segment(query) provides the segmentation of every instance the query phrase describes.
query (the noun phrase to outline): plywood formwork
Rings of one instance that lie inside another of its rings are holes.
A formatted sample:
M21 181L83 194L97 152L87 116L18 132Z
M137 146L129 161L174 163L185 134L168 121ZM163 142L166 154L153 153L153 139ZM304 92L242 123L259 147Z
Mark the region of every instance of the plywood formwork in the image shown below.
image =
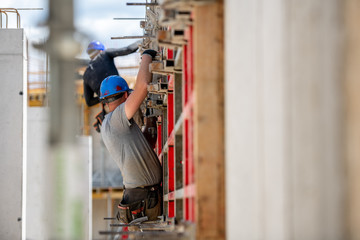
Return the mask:
M345 104L345 139L344 143L345 149L346 168L347 176L347 183L346 222L346 239L360 239L360 173L360 119L360 97L359 93L360 85L360 30L359 26L360 18L360 0L352 0L350 1L345 1L344 13L345 17L346 41L345 39L346 46L344 50L346 55L345 62L344 100Z
M221 0L214 3L201 6L194 7L194 50L194 148L194 174L196 189L195 219L197 230L197 239L225 239L225 199L224 176L224 92L223 29L223 4Z

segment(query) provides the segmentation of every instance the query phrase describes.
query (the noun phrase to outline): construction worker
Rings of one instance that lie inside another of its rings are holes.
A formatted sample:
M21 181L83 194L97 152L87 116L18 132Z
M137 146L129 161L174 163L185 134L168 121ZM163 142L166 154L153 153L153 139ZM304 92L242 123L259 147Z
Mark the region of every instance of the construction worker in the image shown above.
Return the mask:
M91 59L88 66L85 71L83 76L84 84L84 95L85 101L88 106L94 106L100 102L99 97L99 92L101 83L103 79L109 76L114 75L118 75L117 69L114 63L114 58L120 56L124 56L136 52L140 43L140 41L134 43L128 46L123 48L113 49L106 49L105 51L105 46L101 42L97 41L93 41L88 44L87 53ZM100 126L105 114L104 108L96 116L96 121L93 125L96 131L100 132ZM137 121L143 123L142 115L140 111L137 116Z
M100 102L99 97L99 91L101 83L106 77L113 75L118 75L117 69L114 63L114 59L115 57L128 55L137 51L139 42L135 42L135 43L123 48L115 49L109 49L105 50L105 46L101 42L97 41L93 41L88 44L87 53L91 59L88 66L85 71L83 76L84 84L84 95L87 106L92 106L97 104ZM95 92L98 96L93 96Z
M125 189L122 199L118 207L119 211L117 215L118 220L124 223L130 222L139 218L151 220L156 220L161 214L161 196L160 185L162 177L162 170L159 159L150 145L133 119L134 115L147 95L147 86L151 79L151 74L149 71L149 65L157 54L155 50L145 50L142 55L142 59L133 92L128 86L125 80L121 77L116 75L105 78L100 87L100 99L107 107L108 111L101 126L101 133L104 143L112 157L118 165L123 176L123 181Z

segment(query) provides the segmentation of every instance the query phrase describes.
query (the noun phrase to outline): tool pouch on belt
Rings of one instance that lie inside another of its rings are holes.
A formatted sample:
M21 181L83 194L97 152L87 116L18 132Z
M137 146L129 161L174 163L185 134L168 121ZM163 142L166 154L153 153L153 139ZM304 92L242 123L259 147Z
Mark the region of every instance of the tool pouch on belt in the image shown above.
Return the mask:
M143 200L128 204L124 204L120 203L118 206L117 220L123 223L128 223L138 218L146 216L145 215L145 201Z

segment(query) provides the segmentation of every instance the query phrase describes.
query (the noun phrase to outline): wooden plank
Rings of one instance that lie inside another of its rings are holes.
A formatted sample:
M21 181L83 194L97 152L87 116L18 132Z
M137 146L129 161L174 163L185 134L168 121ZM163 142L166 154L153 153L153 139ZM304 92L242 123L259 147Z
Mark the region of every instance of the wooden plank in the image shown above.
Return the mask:
M151 72L158 71L163 71L164 69L164 64L161 60L160 62L154 62L150 63L149 67L149 71Z
M345 143L344 141L347 170L347 185L348 189L347 194L347 214L347 239L360 239L360 174L359 176L360 168L360 107L360 96L359 92L360 86L360 30L359 26L360 18L360 0L351 0L349 1L345 1L345 21L346 37L345 51L346 55L344 92L345 98Z
M169 31L163 30L159 30L157 33L157 39L160 41L170 41L171 37L171 32Z
M223 104L224 100L223 85L224 80L223 51L223 5L222 1L217 1L217 3L194 7L194 46L193 50L194 58L194 92L195 96L194 109L194 158L196 186L196 193L195 216L197 227L197 239L225 239L225 221L224 172L224 108Z

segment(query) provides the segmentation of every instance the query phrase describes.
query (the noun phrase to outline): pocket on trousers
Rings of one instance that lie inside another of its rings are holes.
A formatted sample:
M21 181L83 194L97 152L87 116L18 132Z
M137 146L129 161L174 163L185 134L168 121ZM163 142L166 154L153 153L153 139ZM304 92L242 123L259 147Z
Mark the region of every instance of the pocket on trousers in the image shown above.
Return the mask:
M157 193L156 196L157 197L151 197L147 200L146 204L147 206L145 212L146 216L148 216L149 220L152 221L157 220L157 217L161 215L161 206L160 199Z
M147 202L147 208L153 208L158 204L159 200L159 195L158 191L150 191L148 195Z

